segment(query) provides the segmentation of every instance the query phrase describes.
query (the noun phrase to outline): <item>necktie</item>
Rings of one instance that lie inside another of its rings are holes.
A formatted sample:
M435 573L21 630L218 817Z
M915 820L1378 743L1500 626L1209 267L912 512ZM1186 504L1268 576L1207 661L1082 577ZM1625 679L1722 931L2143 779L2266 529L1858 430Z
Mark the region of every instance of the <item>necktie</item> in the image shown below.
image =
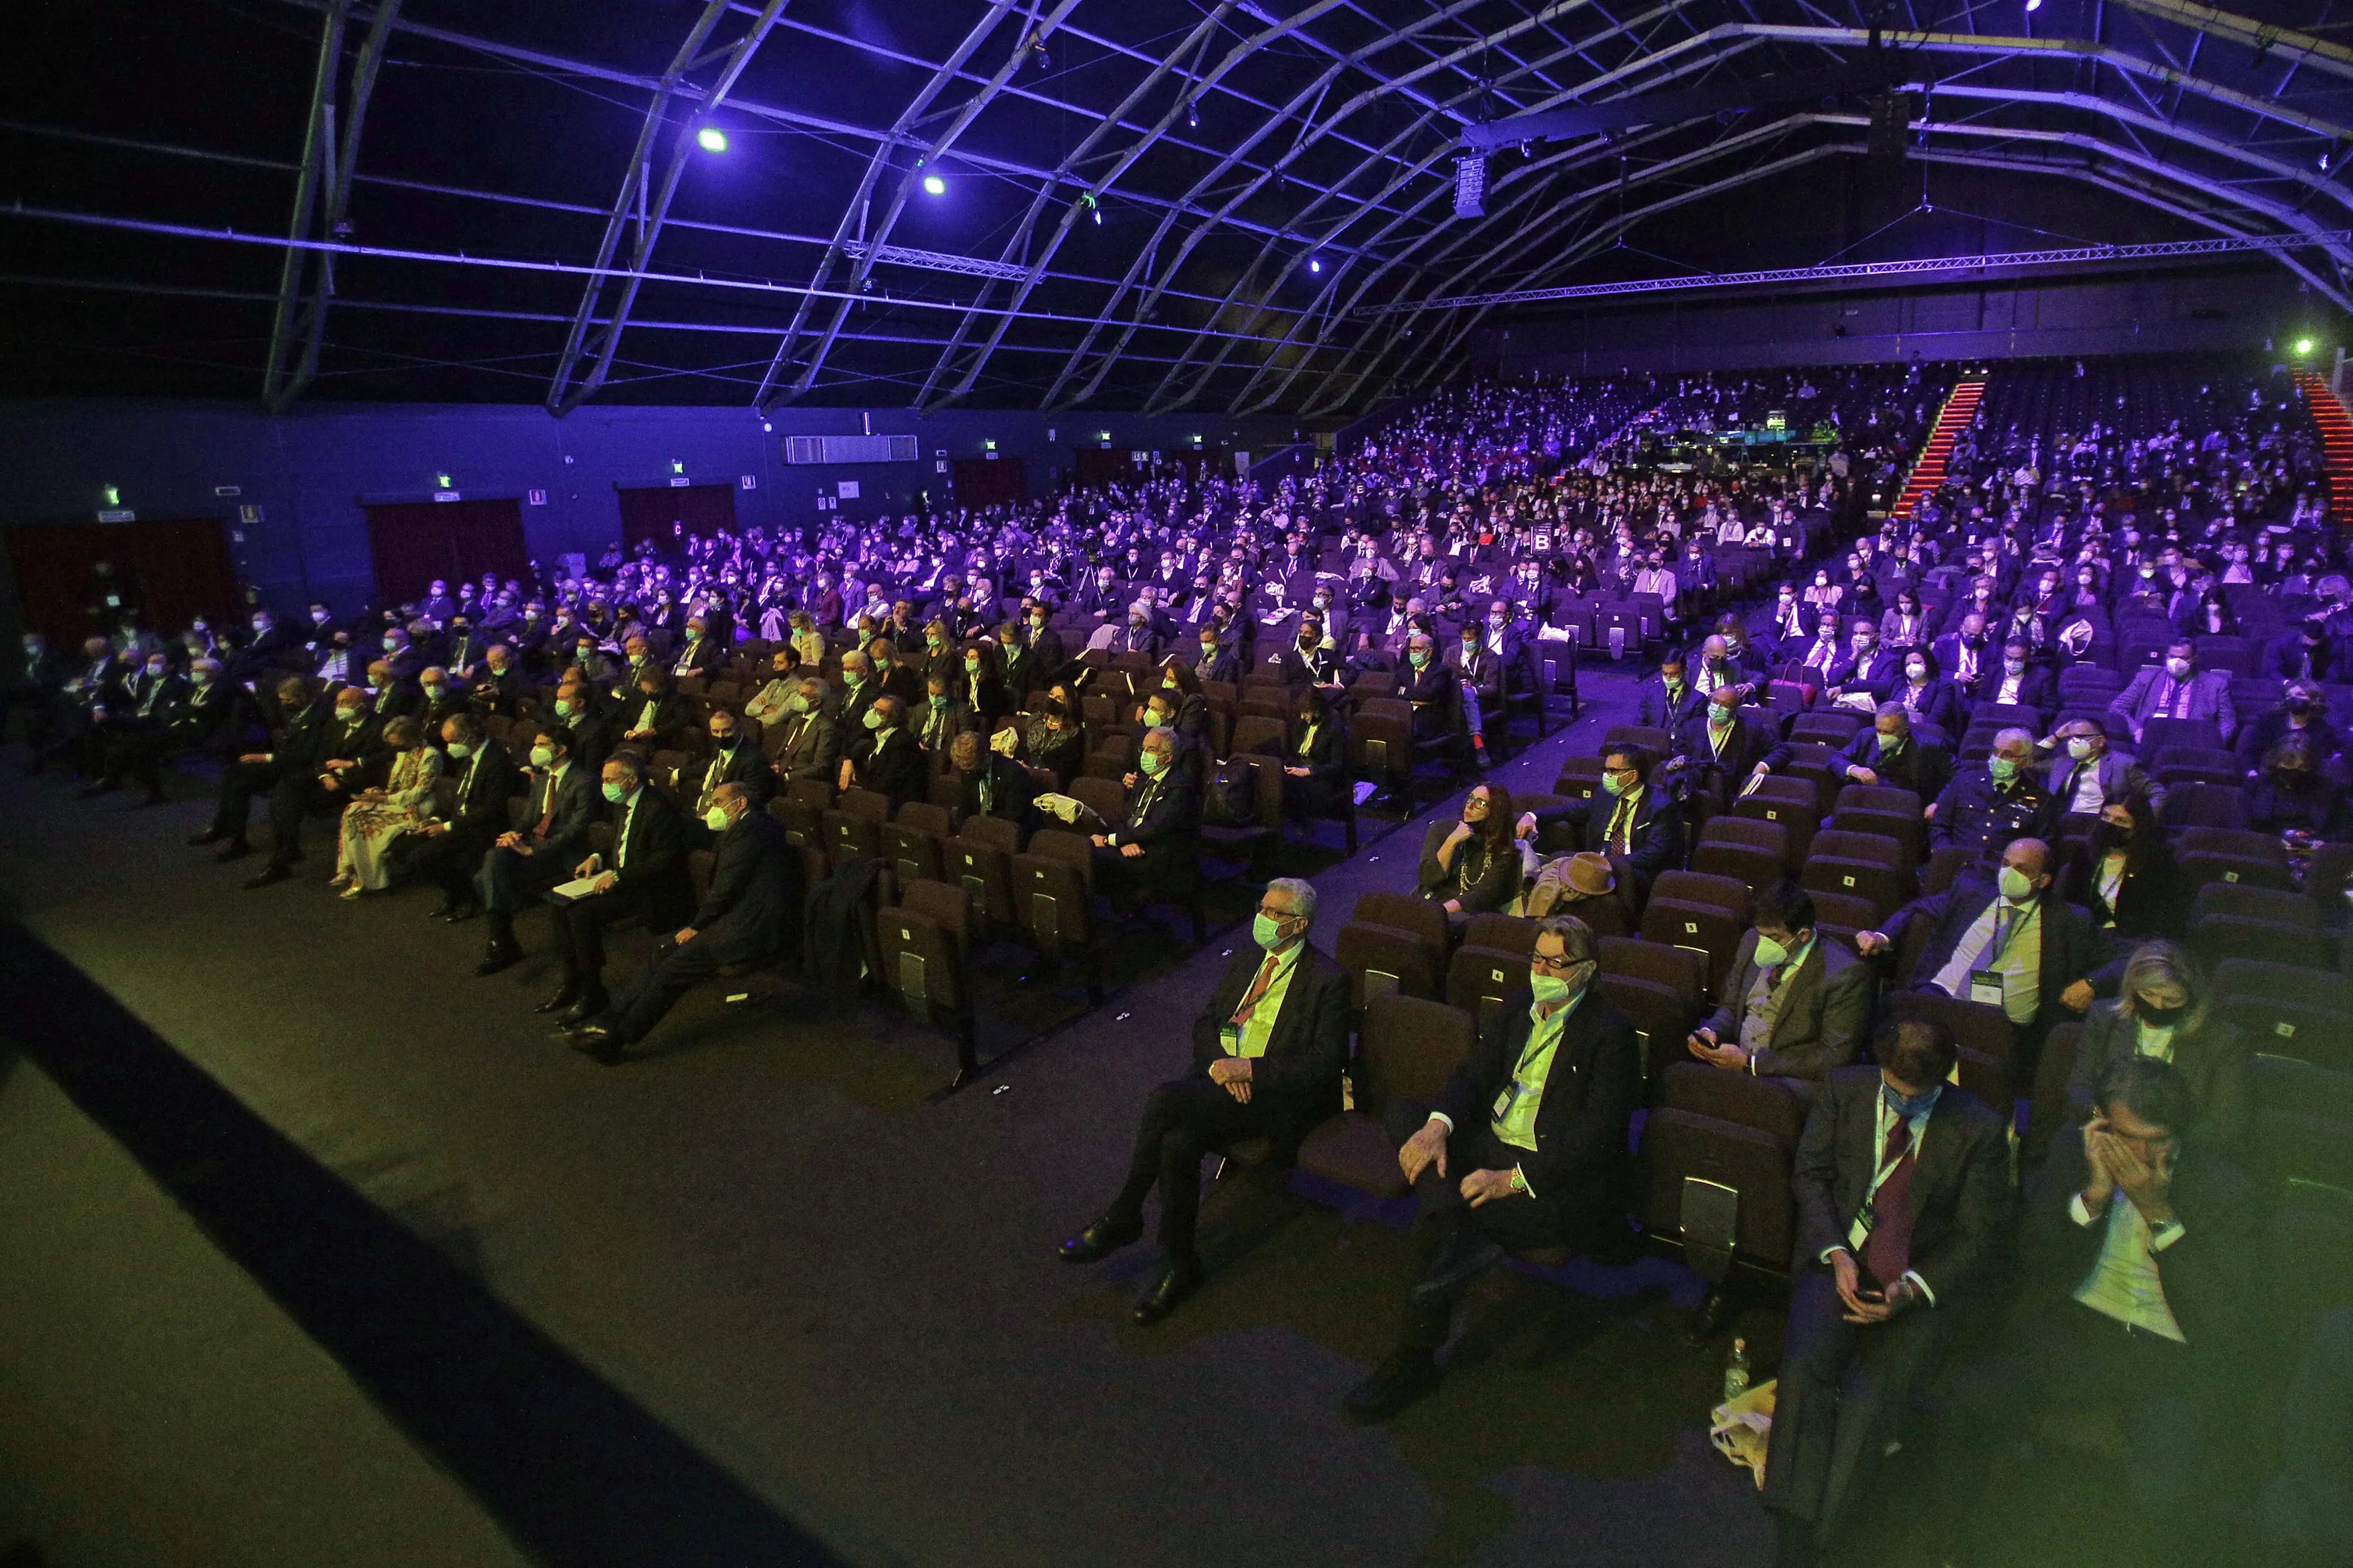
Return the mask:
M1974 969L1985 967L1997 961L2002 951L2010 912L2006 907L1998 902L1991 931L1986 943L1970 967Z
M1605 837L1605 846L1614 844L1621 853L1630 854L1630 822L1633 803L1630 797L1621 797L1610 820Z
M1909 1267L1909 1243L1913 1226L1907 1193L1916 1163L1909 1119L1898 1117L1887 1136L1882 1167L1886 1173L1872 1199L1873 1224L1864 1244L1864 1268L1883 1289L1901 1278Z
M1237 1028L1246 1024L1250 1015L1269 989L1278 963L1277 955L1269 953L1230 1021Z
M2190 685L2187 682L2177 682L2174 699L2174 717L2178 719L2187 719Z
M543 812L535 830L535 837L544 839L550 831L555 812L554 792L556 785L555 774L551 772L544 783Z
M628 844L630 822L634 816L635 798L625 810L624 818L616 836L614 867L617 871L625 865Z

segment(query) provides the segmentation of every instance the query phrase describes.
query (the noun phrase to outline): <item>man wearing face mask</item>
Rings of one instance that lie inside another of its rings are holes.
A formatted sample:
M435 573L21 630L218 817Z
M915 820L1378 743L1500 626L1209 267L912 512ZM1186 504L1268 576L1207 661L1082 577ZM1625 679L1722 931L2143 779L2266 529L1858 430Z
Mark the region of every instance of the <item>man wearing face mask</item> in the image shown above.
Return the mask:
M866 709L861 723L866 733L863 750L844 753L839 788L862 787L888 796L892 813L906 801L923 797L929 784L924 754L906 725L907 708L894 696L877 697Z
M1695 797L1704 802L1708 815L1730 809L1735 791L1743 785L1757 767L1780 750L1767 723L1752 722L1739 714L1738 687L1725 686L1709 694L1704 706L1673 734L1672 748L1689 770Z
M1280 879L1268 884L1252 923L1253 946L1234 952L1192 1028L1192 1070L1154 1090L1146 1101L1126 1181L1103 1213L1059 1248L1066 1263L1092 1263L1141 1238L1145 1200L1156 1187L1162 1198L1158 1238L1166 1260L1133 1313L1139 1324L1155 1324L1198 1288L1205 1275L1195 1242L1203 1157L1252 1138L1268 1137L1288 1154L1310 1129L1339 1110L1351 1008L1347 973L1307 940L1316 908L1314 889L1303 879Z
M1339 688L1341 681L1337 648L1325 638L1321 620L1313 614L1303 615L1293 641L1274 660L1277 675L1294 695L1311 688Z
M488 735L479 717L464 712L446 719L438 733L449 760L441 775L455 786L447 816L430 818L396 843L393 856L410 875L440 886L442 898L427 917L456 921L480 912L471 876L499 834L507 828L509 798L522 788L520 777L507 748Z
M2346 663L2334 647L2325 615L2308 615L2300 626L2272 641L2265 649L2261 672L2288 680L2324 683L2343 675L2353 675L2353 668L2337 668Z
M1791 1265L1795 1276L1762 1502L1776 1523L1779 1565L1812 1564L1829 1558L1852 1499L1866 1494L1916 1390L1942 1360L1956 1322L1983 1298L1993 1279L2010 1212L2006 1118L1947 1080L1958 1058L1951 1034L1932 1020L1906 1019L1886 1026L1874 1046L1879 1065L1841 1068L1828 1077L1807 1118L1795 1164L1799 1236Z
M1642 1094L1640 1047L1634 1024L1593 988L1599 947L1590 930L1575 918L1553 917L1537 923L1526 991L1503 999L1467 1061L1450 1077L1432 1105L1400 1097L1390 1102L1385 1126L1399 1148L1399 1167L1418 1198L1415 1268L1396 1346L1344 1402L1345 1415L1357 1422L1385 1421L1430 1391L1440 1379L1434 1353L1446 1338L1462 1289L1510 1249L1567 1247L1580 1252L1610 1251L1624 1243L1629 1124Z
M690 988L725 967L799 951L804 889L803 864L779 823L752 803L741 785L719 785L701 824L712 837L712 865L707 890L685 924L664 941L599 1016L569 1025L576 1047L606 1065L619 1065L628 1047L643 1038Z
M1408 702L1411 715L1413 738L1418 743L1460 734L1463 709L1459 684L1451 668L1437 657L1434 637L1417 630L1407 638L1405 661L1396 674L1395 695Z
M1922 742L1911 730L1911 716L1901 702L1882 703L1874 715L1873 728L1858 732L1841 752L1834 765L1840 778L1852 783L1912 790L1925 803L1937 800L1951 780L1951 763L1945 749Z
M2168 645L2163 668L2144 667L2111 703L2109 714L2130 731L2137 745L2140 743L2147 721L2155 718L2211 721L2216 725L2225 746L2232 741L2238 722L2229 689L2231 677L2224 671L2201 671L2197 666L2195 644L2184 637Z
M133 758L163 740L168 718L187 691L188 680L173 668L168 656L160 649L146 655L124 683L104 721L92 731L88 742L92 763L85 772L98 776L79 792L79 799L92 799L120 789L123 773ZM149 805L161 801L160 774L151 777Z
M825 683L812 677L803 679L786 700L785 712L769 732L769 749L781 784L816 779L830 785L837 780L840 760L840 739L836 721L827 711Z
M514 913L539 894L573 876L573 868L586 849L589 827L596 818L597 787L584 766L574 763L574 733L560 722L541 725L533 739L524 827L500 833L483 856L476 883L479 900L488 919L489 937L485 956L473 972L479 978L492 975L520 962L523 956L513 930Z
M564 965L559 989L538 1005L537 1012L559 1015L559 1023L584 1022L605 1012L608 1001L603 982L604 931L610 924L638 917L656 931L675 929L691 912L695 900L687 865L688 842L684 820L666 795L646 787L642 763L633 751L621 751L603 764L601 790L613 832L609 852L592 853L573 867L574 879L589 879L588 889L577 898L550 900L553 935Z
M191 847L223 844L216 860L227 863L251 853L247 835L250 804L255 795L267 795L283 777L309 773L320 758L334 708L308 679L293 676L281 680L275 690L277 717L272 726L269 751L242 753L222 770L216 815L210 826L187 840Z
M2044 826L2047 835L2054 837L2067 816L2098 816L2109 803L2146 795L2154 803L2162 802L2163 789L2152 785L2133 756L2110 750L2105 726L2099 719L2072 719L2061 724L2050 742L2037 749L2054 752L2044 781L2052 798L2052 816Z
M1901 945L1907 928L1915 919L1927 923L1929 935L1907 983L1911 989L1938 991L1957 998L2000 1006L2018 1036L2014 1060L2031 1064L2048 1026L2081 1016L2094 1000L2093 973L2107 959L2107 944L2084 911L2065 902L2052 888L2051 850L2042 840L2023 837L2007 842L1997 876L1967 871L1945 892L1918 898L1897 910L1880 930L1858 932L1855 944L1866 957Z
M1200 818L1199 794L1177 762L1179 742L1173 730L1152 729L1143 737L1135 770L1122 780L1128 793L1121 820L1091 836L1098 883L1113 903L1138 909L1190 870L1190 858L1197 846Z
M1930 807L1929 842L1932 848L1957 846L1988 854L2018 836L2038 831L2050 817L2052 796L2033 773L2034 739L2029 731L2007 728L1997 734L1991 752L1984 763L1956 773Z
M1794 880L1785 879L1760 892L1755 906L1753 929L1743 938L1722 988L1719 1006L1694 1031L1686 1045L1692 1056L1714 1068L1757 1076L1783 1078L1808 1093L1831 1071L1852 1063L1860 1050L1878 989L1871 967L1836 943L1818 939L1813 900Z
M1966 699L1973 699L1981 688L1989 665L1999 668L2000 657L1988 657L1985 618L1972 612L1961 617L1957 629L1936 638L1932 647L1937 667Z
M1581 851L1605 854L1627 871L1636 883L1635 907L1647 898L1650 885L1661 872L1682 864L1683 838L1682 807L1651 782L1654 760L1645 747L1630 744L1604 747L1601 793L1589 800L1576 800L1521 816L1517 825L1518 836L1535 840L1538 854L1546 859L1564 852Z
M1662 658L1658 677L1642 683L1639 694L1636 722L1641 726L1665 730L1672 735L1695 718L1704 717L1708 695L1697 689L1688 677L1685 656L1679 650L1670 650Z
M1849 706L1873 705L1890 697L1900 674L1896 655L1880 645L1878 628L1873 620L1858 618L1852 623L1849 647L1845 657L1827 672L1827 695L1831 701Z
M2184 1138L2197 1107L2180 1071L2163 1060L2143 1056L2117 1064L2101 1086L2088 1126L2063 1131L2022 1195L2017 1303L1988 1365L1957 1383L1940 1441L1939 1489L1956 1500L1985 1495L1990 1461L2060 1412L2115 1407L2124 1449L2124 1503L2156 1549L2145 1561L2186 1568L2239 1560L2242 1516L2217 1476L2236 1476L2223 1446L2246 1441L2249 1364L2257 1353L2265 1268L2306 1265L2263 1245L2263 1205L2252 1184L2222 1152ZM1958 1521L1967 1539L1941 1555L1975 1565L2018 1561L2017 1544L1997 1510L1976 1509ZM2043 1452L2035 1459L2082 1468L2083 1457Z
M679 801L688 807L690 833L697 847L708 847L700 829L717 788L723 784L739 784L755 808L764 809L774 789L776 775L765 753L744 737L744 721L723 708L713 708L707 722L712 751L709 760L681 768L677 782Z

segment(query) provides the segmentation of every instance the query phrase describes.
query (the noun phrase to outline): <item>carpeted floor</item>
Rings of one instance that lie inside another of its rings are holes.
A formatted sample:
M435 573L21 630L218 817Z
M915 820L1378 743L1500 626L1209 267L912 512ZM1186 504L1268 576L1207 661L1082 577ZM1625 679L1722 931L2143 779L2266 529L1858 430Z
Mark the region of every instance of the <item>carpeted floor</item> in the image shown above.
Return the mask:
M1350 1428L1336 1405L1391 1333L1404 1240L1398 1220L1310 1190L1231 1183L1210 1198L1211 1285L1165 1326L1139 1331L1125 1314L1153 1260L1147 1246L1091 1270L1058 1264L1052 1246L1095 1210L1118 1179L1142 1096L1186 1062L1186 1025L1241 928L1228 924L1190 957L1176 942L1132 941L1108 1005L1025 1046L964 1093L931 1100L953 1067L949 1046L877 1010L847 1021L723 1007L714 991L682 1004L640 1060L609 1070L570 1052L530 1010L554 983L540 921L522 927L531 963L487 982L470 977L480 930L426 922L423 890L341 904L326 889L323 833L298 881L255 893L181 841L205 816L193 777L164 810L78 803L61 781L0 774L0 877L16 917L265 1121L726 1474L853 1562L955 1564L1755 1563L1769 1550L1751 1483L1705 1447L1722 1349L1686 1349L1677 1332L1695 1282L1662 1262L1574 1274L1577 1289L1505 1271L1480 1293L1443 1390L1388 1429ZM1509 784L1537 790L1631 708L1630 675L1588 673L1586 718L1502 771ZM1414 820L1318 874L1325 943L1359 890L1407 884L1421 824ZM1766 1304L1741 1325L1768 1361L1778 1313ZM1068 1016L1069 997L1029 997L1037 1017ZM615 950L617 979L643 946L634 938Z

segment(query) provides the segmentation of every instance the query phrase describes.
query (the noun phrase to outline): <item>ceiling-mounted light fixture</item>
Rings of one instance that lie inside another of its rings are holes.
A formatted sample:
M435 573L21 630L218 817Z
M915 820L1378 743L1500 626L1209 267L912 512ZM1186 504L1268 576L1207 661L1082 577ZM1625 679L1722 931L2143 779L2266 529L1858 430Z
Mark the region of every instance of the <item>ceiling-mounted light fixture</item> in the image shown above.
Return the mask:
M704 126L697 132L697 143L705 151L715 153L723 153L728 150L728 142L724 132L713 126Z
M1199 118L1197 100L1188 100L1187 108L1187 121L1188 128L1198 129Z
M946 188L944 179L935 174L929 174L924 176L922 182L923 188L926 194L934 196L944 195Z
M1313 274L1320 274L1321 268L1320 263L1320 258L1311 256L1308 260L1308 270Z

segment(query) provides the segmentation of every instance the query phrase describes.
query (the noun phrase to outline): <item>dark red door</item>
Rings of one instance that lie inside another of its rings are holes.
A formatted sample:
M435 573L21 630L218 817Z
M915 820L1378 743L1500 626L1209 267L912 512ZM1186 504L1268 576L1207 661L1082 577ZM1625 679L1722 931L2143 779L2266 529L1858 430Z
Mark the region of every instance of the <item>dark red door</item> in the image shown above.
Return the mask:
M1026 497L1026 482L1023 460L1018 458L1001 458L995 459L956 459L952 469L957 506L973 509L1019 503Z
M673 487L620 489L617 489L622 523L622 541L625 550L633 548L642 540L652 539L666 549L680 531L702 538L736 531L735 487L725 483Z
M527 576L529 562L518 500L507 498L472 500L364 505L379 600L395 605L420 600L437 578L451 584L492 572L503 579Z
M58 645L70 647L88 635L114 628L111 616L95 619L90 611L103 608L95 566L103 560L114 566L116 595L139 610L142 626L167 635L185 629L199 615L221 619L238 613L239 598L224 523L213 518L115 524L26 525L7 529L8 551L25 624L43 632Z

